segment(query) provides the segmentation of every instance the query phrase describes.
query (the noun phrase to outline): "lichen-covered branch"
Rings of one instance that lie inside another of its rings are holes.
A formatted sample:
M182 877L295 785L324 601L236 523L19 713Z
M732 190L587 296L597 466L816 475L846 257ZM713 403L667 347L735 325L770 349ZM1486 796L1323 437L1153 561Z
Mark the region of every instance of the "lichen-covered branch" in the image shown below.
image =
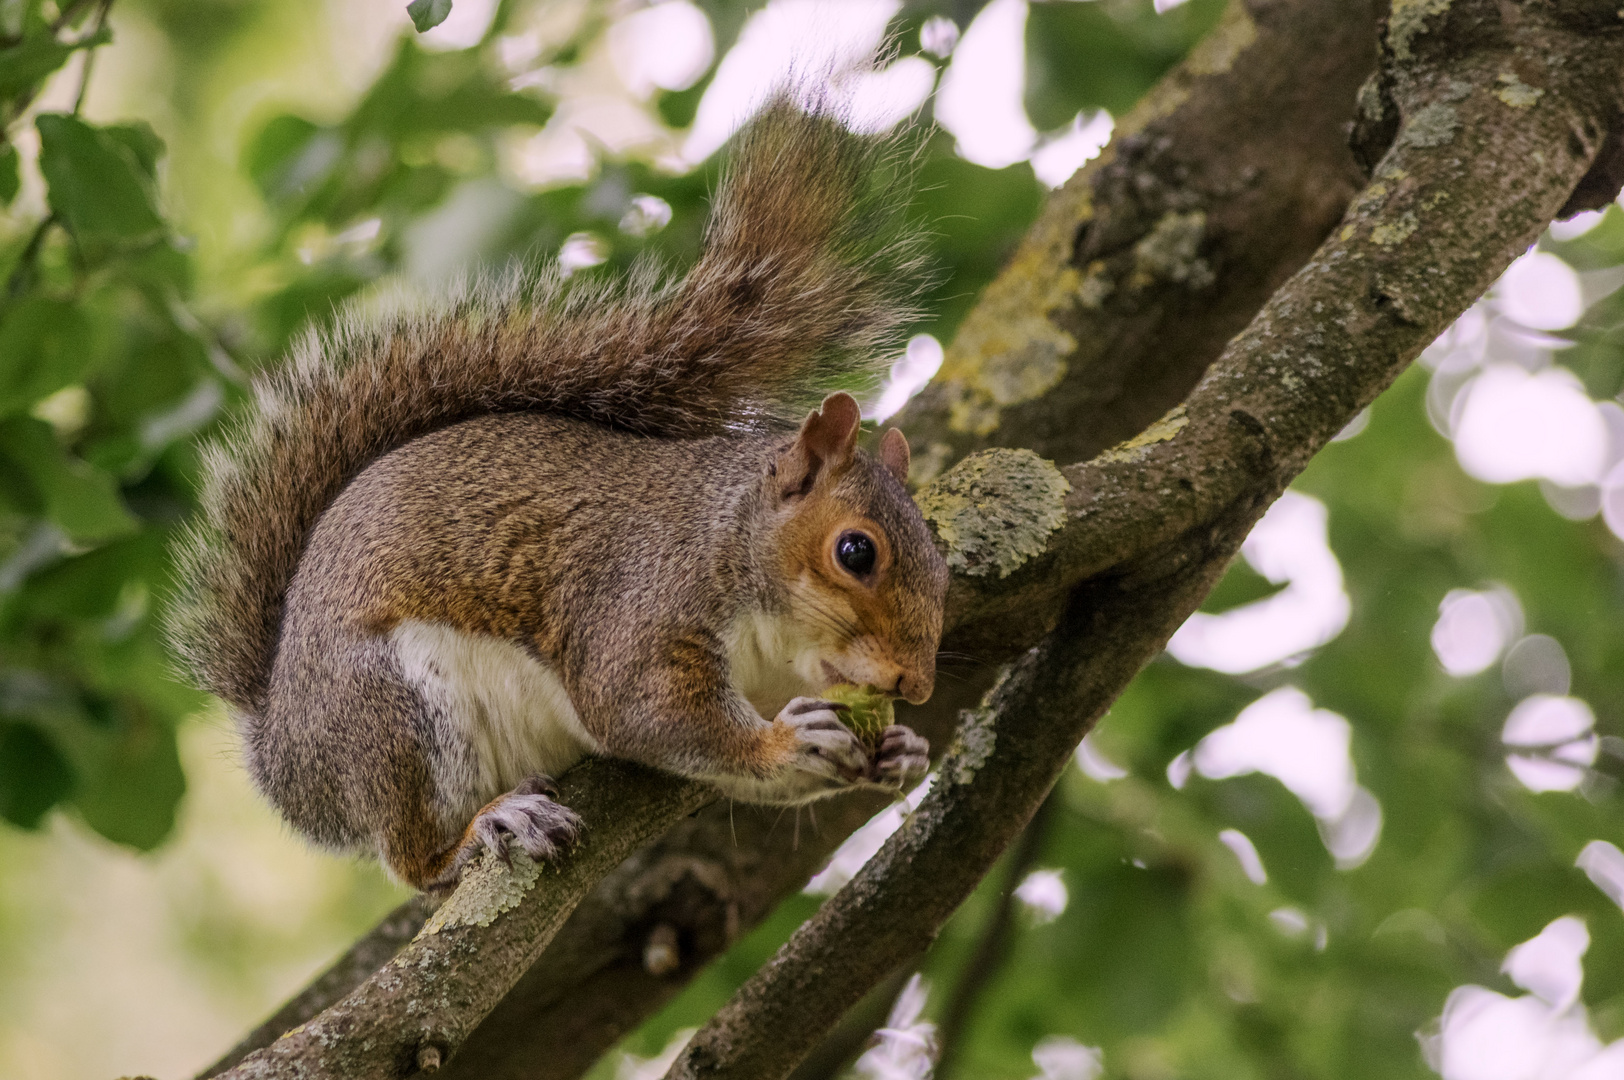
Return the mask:
M676 995L693 975L769 914L782 898L802 888L841 841L885 805L885 797L859 792L800 811L719 803L685 820L611 873L589 894L540 959L472 1035L444 1075L471 1080L555 1080L582 1075L619 1040ZM675 948L665 955L651 951L651 943L661 934L669 934Z
M1066 524L1050 533L1045 551L1014 570L979 575L988 584L957 611L960 624L1008 606L1012 594L1048 608L1054 630L1020 660L982 708L966 716L929 797L854 880L797 933L691 1041L667 1080L779 1080L856 1000L929 942L1041 803L1081 737L1215 584L1256 519L1319 450L1526 249L1588 173L1624 103L1624 22L1613 4L1587 0L1412 0L1395 3L1387 32L1381 95L1366 96L1373 128L1395 110L1398 137L1335 236L1286 284L1154 435L1067 470Z
M938 1051L932 1080L950 1080L956 1076L969 1026L986 991L1008 961L1018 934L1016 890L1041 857L1057 816L1057 798L1051 794L1040 806L1021 834L1019 842L1006 861L1005 875L997 904L981 929L973 952L957 975L950 994L946 997L938 1027Z
M435 899L426 894L419 894L398 907L382 920L374 930L359 940L316 979L200 1075L200 1080L205 1080L229 1069L255 1050L269 1044L286 1032L301 1025L347 994L386 963L414 938L435 909Z
M237 1080L252 1078L328 1078L348 1080L391 1080L437 1069L530 966L583 896L633 851L715 797L707 787L620 762L594 760L572 771L561 784L562 794L585 820L588 832L572 854L554 864L536 865L519 853L507 867L487 853L431 917L410 944L338 1003L239 1062L222 1076Z
M1384 73L1381 92L1362 94L1363 127L1376 130L1402 117L1406 127L1332 239L1229 348L1190 399L1132 440L1091 461L1065 468L1067 525L1048 534L1043 551L1006 573L956 576L945 647L998 659L1033 645L1054 622L1073 583L1157 557L1168 541L1221 512L1253 480L1237 461L1271 472L1300 469L1346 415L1369 401L1445 324L1439 321L1482 293L1511 259L1525 251L1596 160L1617 117L1617 78L1601 72L1624 29L1616 10L1597 0L1532 0L1504 5L1504 15L1482 16L1471 3L1431 0L1429 19L1413 14L1414 4L1399 4L1388 42L1396 61ZM1593 33L1594 70L1576 79L1581 54L1545 56L1519 38L1550 22L1577 40ZM1437 70L1419 66L1423 43L1469 41L1481 33L1496 42ZM1368 386L1349 377L1372 362L1387 363L1385 380ZM1548 205L1552 186L1563 190L1563 199ZM1320 288L1306 300L1310 280Z
M1186 598L1192 608L1216 580L1205 558L1195 558L1172 576L1130 596L1102 583L1082 589L1068 626L1020 661L981 709L969 714L943 763L931 796L853 881L822 908L694 1039L667 1078L728 1077L779 1080L866 989L885 978L902 958L925 951L943 924L1024 826L1065 765L1076 740L1177 626L1175 597Z
M999 408L996 426L971 435L951 427L945 402L961 392L931 390L902 419L918 458L939 469L969 449L1004 443L1062 461L1075 460L1137 431L1180 399L1221 348L1329 232L1357 187L1344 133L1357 88L1374 65L1375 20L1370 0L1279 0L1266 4L1236 2L1218 37L1170 75L1135 112L1121 121L1112 147L1053 196L1041 222L966 322L968 337L954 347L944 382L965 382L991 353L988 330L1006 319L1011 352L1051 320L1081 345L1059 358L1066 375L1035 396ZM446 1067L454 1078L560 1080L578 1076L617 1040L672 997L685 980L803 883L840 841L877 809L867 798L841 798L817 807L817 826L742 807L711 806L598 885L539 959ZM1173 226L1161 224L1168 213L1206 216L1195 252L1212 277L1196 287L1174 274L1116 290L1109 302L1089 307L1086 293L1057 288L1097 260L1111 273L1128 272L1143 245L1154 261L1168 250ZM233 1051L228 1064L346 995L367 975L364 965L339 965ZM969 589L954 650L987 660L1009 655L1005 643L972 633L974 608L1000 615L985 599L989 586L1023 587L1032 575L1019 564L1008 577L956 574L955 594ZM986 683L976 677L940 681L935 700L906 719L935 742L944 744L961 701L974 701ZM678 967L653 971L643 960L650 933L663 924L678 931ZM399 943L385 924L355 947L367 956L386 956ZM1037 551L1002 555L1030 563L1049 554L1048 533L1034 532ZM1077 265L1075 241L1090 235L1105 253ZM941 529L950 508L939 502L932 510Z
M1364 180L1343 136L1357 89L1374 66L1376 34L1371 0L1307 3L1265 3L1233 2L1220 26L1122 122L1105 154L1053 195L1011 261L960 327L937 379L901 416L923 481L969 451L995 445L1028 448L1059 462L1079 461L1131 437L1183 399L1230 338L1245 327L1267 297L1305 261L1337 221Z

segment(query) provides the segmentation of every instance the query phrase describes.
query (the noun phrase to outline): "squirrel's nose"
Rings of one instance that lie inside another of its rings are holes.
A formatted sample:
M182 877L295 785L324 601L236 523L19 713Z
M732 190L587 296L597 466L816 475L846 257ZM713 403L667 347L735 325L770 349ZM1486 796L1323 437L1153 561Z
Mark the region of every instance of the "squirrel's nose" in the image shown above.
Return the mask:
M922 704L931 696L934 680L934 670L912 671L900 670L895 685L890 692L913 704Z

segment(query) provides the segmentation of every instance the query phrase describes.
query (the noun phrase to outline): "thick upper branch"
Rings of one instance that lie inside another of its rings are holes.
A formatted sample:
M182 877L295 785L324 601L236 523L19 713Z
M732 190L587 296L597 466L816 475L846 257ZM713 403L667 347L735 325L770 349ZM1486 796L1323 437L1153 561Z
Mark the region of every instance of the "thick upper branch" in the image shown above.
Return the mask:
M900 418L928 481L945 464L986 446L1025 447L1060 462L1080 461L1133 436L1184 398L1230 338L1245 327L1262 304L1318 247L1363 182L1344 135L1358 87L1375 65L1375 17L1369 0L1342 0L1336 3L1233 3L1218 28L1123 120L1105 154L1053 195L1003 274L988 288L956 334L939 376Z
M1010 605L1013 594L1057 612L1057 629L1021 660L982 710L967 717L925 803L840 894L823 907L693 1040L669 1073L670 1080L772 1080L783 1077L840 1015L896 966L922 949L1032 814L1064 767L1073 746L1214 585L1257 517L1320 448L1373 398L1534 240L1588 172L1624 99L1624 22L1597 3L1452 0L1396 12L1388 35L1387 104L1401 119L1397 140L1339 230L1229 347L1178 412L1134 442L1070 470L1065 519L1015 591L990 587L958 610L961 622Z

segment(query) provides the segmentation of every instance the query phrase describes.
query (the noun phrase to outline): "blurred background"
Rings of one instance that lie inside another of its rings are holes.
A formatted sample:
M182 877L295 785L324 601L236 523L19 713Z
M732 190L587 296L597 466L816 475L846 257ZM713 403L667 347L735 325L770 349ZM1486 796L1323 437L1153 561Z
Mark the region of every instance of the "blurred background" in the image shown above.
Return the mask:
M871 416L893 412L935 369L959 319L1054 188L1108 141L1114 121L1220 17L1223 0L770 1L457 0L443 24L417 35L401 0L0 0L0 781L0 1076L25 1080L188 1075L210 1062L405 895L372 865L309 851L251 793L220 710L170 678L155 620L170 570L165 545L190 508L198 442L300 328L376 287L433 288L466 268L522 257L604 274L651 250L679 265L695 255L719 146L791 65L837 72L888 40L895 53L881 68L837 80L857 124L880 131L914 116L932 120L914 212L931 225L944 280ZM1259 525L1225 582L1089 738L1024 844L954 919L854 1073L879 1080L923 1079L932 1042L944 1048L942 1075L1010 1080L1436 1076L1459 1080L1618 1080L1624 1070L1624 439L1624 208L1561 223L1323 455ZM599 1066L594 1080L657 1078L675 1047L902 819L895 808L854 837L820 876Z

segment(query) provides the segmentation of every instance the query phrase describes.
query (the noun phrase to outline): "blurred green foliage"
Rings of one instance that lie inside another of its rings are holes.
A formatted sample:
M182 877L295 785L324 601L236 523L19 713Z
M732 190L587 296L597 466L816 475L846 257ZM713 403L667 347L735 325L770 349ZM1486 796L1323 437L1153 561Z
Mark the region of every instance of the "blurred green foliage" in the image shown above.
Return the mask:
M46 111L32 115L49 214L0 248L0 607L0 815L21 826L35 826L57 802L72 803L86 822L109 838L142 848L157 844L169 833L184 784L173 739L175 722L201 703L198 695L168 677L168 661L154 631L153 608L168 575L167 535L187 510L191 439L207 423L234 369L210 361L218 348L186 310L194 284L185 245L160 212L157 178L164 145L147 124L95 125L70 112ZM9 121L0 166L0 194L9 204L19 190L17 130L45 80L74 57L109 41L104 5L72 3L53 8L36 0L0 7L0 115Z
M1624 1036L1624 919L1572 864L1590 839L1623 845L1616 758L1604 754L1581 792L1528 793L1507 772L1498 728L1514 702L1495 671L1458 679L1441 671L1427 639L1447 591L1505 582L1521 600L1530 631L1554 635L1572 658L1574 692L1595 707L1602 735L1624 734L1624 589L1620 544L1600 521L1568 522L1549 509L1533 482L1494 489L1468 478L1426 416L1427 373L1412 370L1376 405L1369 429L1323 453L1297 487L1323 500L1353 606L1348 628L1297 666L1236 678L1158 660L1111 711L1097 742L1130 776L1105 784L1072 771L1062 785L1039 865L1063 868L1072 903L1056 922L1022 927L973 1015L958 1076L1027 1078L1035 1041L1058 1032L1104 1048L1109 1075L1144 1077L1427 1076L1415 1041L1453 987L1471 980L1512 992L1498 970L1503 953L1559 915L1581 913L1591 929L1584 996L1602 1038ZM503 0L480 46L435 52L404 36L368 89L343 111L261 111L236 138L241 192L264 227L207 266L190 231L201 197L171 195L165 144L146 123L94 124L73 107L30 110L49 78L63 79L110 37L101 2L0 1L0 255L0 817L28 829L62 806L107 838L145 850L165 840L186 785L175 747L175 726L204 702L172 676L156 623L170 581L169 540L192 506L196 450L257 369L374 282L403 272L425 288L470 264L554 258L567 237L591 235L611 272L650 252L678 267L696 255L716 163L676 176L637 159L605 161L590 180L531 190L503 173L504 141L547 125L559 100L502 66L497 43L540 13L547 0ZM1383 805L1385 830L1369 862L1337 870L1309 813L1278 782L1258 775L1169 786L1168 764L1269 689L1288 683L1351 720L1358 776ZM1029 11L1027 109L1039 129L1059 130L1084 110L1124 111L1220 17L1224 0L1194 0L1159 15L1149 0L1034 3ZM913 212L930 226L942 275L921 328L945 340L1038 211L1044 191L1026 164L990 171L955 157L948 135L929 135ZM174 56L175 154L215 136L200 118L203 72L247 37L279 33L276 0L118 0L141 12ZM627 1043L650 1054L677 1028L704 1020L814 906L795 897ZM1592 307L1562 358L1600 400L1624 390L1624 291ZM950 991L999 897L996 873L949 927L924 967L942 994ZM598 49L613 13L604 3L548 43L531 67L568 72ZM1624 265L1624 215L1613 209L1601 228L1551 249L1581 271ZM1206 608L1224 612L1279 589L1240 561ZM918 26L935 14L966 20L974 6L911 2L894 23L902 53L918 52ZM702 0L723 55L755 4ZM657 94L654 111L670 126L690 123L710 74L689 89ZM1270 877L1254 885L1216 834L1233 827L1252 838ZM34 144L45 198L39 214L17 211ZM663 229L631 226L638 196L658 197L672 212ZM1270 913L1286 906L1325 933L1284 934ZM420 28L444 19L450 4L417 0L411 13Z

